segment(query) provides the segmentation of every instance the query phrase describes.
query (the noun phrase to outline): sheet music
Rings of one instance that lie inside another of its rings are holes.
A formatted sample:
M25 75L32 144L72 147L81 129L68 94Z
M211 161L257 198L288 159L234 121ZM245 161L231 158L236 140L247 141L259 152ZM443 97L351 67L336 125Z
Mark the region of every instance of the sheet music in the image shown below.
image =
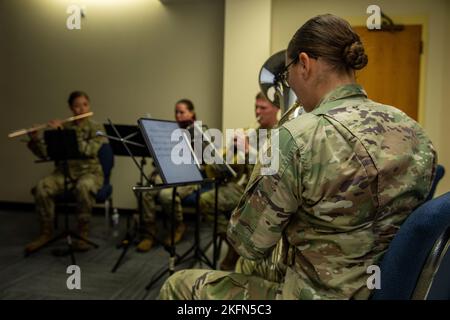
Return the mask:
M155 160L155 164L159 171L164 183L180 183L202 181L203 178L197 165L189 150L191 150L189 142L181 136L179 140L171 141L172 133L179 128L178 124L173 121L167 121L151 119L139 119L138 123L147 145ZM188 150L190 159L191 159L190 163L175 163L172 157L172 151L175 146L181 146L185 146L184 150Z

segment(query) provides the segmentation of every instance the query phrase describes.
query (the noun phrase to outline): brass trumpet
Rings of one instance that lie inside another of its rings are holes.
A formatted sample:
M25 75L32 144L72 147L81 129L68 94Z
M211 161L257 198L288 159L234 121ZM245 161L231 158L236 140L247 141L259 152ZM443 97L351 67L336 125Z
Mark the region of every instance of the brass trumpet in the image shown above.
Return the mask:
M30 128L17 130L8 134L8 138L12 138L20 136L36 131L44 129L48 127L48 124L41 124ZM74 121L88 117L92 116L94 112L90 112L79 115L70 117L66 119L62 120L62 123L65 123Z

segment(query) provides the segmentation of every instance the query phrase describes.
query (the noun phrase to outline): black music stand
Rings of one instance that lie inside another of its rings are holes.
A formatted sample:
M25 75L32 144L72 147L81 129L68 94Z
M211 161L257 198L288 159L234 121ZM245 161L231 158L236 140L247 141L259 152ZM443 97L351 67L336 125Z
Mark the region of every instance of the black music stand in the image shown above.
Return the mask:
M144 297L145 298L148 292L155 283L156 283L166 274L172 275L175 271L175 267L183 262L193 260L192 267L196 262L204 263L213 269L215 269L217 256L216 251L216 242L214 236L213 243L214 247L213 254L213 261L211 262L200 246L200 225L199 202L200 188L196 192L196 209L197 213L196 217L195 238L193 245L182 254L180 255L176 253L176 247L174 243L175 223L175 208L176 188L182 186L194 184L198 184L202 185L207 183L216 182L212 179L205 179L200 182L193 182L174 184L166 184L156 185L149 187L133 187L133 191L140 193L169 188L173 188L172 196L171 225L170 229L171 241L170 245L168 246L164 244L164 249L170 253L168 267L163 268L155 275L154 275L149 283L145 288L147 292ZM217 213L214 220L214 233L217 234ZM217 188L216 190L216 213L217 211Z
M155 275L146 287L147 292L160 279L167 273L172 274L175 270L175 266L180 264L185 260L194 260L193 266L196 262L205 263L215 270L217 257L216 249L217 217L217 199L218 185L216 182L214 232L213 241L214 249L212 263L208 258L200 246L200 222L199 203L200 187L196 192L196 209L197 213L196 217L195 238L194 243L183 255L177 255L174 243L175 214L174 213L175 207L176 187L195 184L200 185L217 181L210 179L204 179L200 171L200 166L198 160L189 140L186 136L175 143L177 144L182 143L185 150L189 150L192 163L186 164L174 164L171 151L173 151L174 143L171 137L174 130L179 129L175 121L170 121L151 119L138 119L139 127L154 160L156 166L163 180L163 184L146 187L134 187L133 190L138 193L167 188L173 188L172 197L171 228L171 245L164 247L170 254L168 267L161 270Z
M47 159L38 162L54 161L56 164L61 166L63 170L64 180L64 188L63 195L65 223L65 228L63 232L50 240L43 246L41 248L61 239L65 238L67 240L68 252L71 257L72 265L76 264L72 242L72 238L84 241L94 247L98 248L97 244L80 236L80 235L69 229L69 219L68 210L69 192L68 187L70 180L68 165L68 161L85 158L79 151L76 131L73 129L60 129L56 130L48 130L44 132L44 138L47 149Z
M108 118L108 124L104 125L106 133L98 132L97 134L108 138L113 151L114 155L131 157L133 161L136 165L140 173L140 177L137 185L142 186L144 185L144 180L150 183L149 178L145 175L144 168L146 164L146 158L151 157L140 131L136 125L123 125L113 124ZM140 234L140 230L142 221L142 194L139 194L138 199L139 222L134 219L132 225L128 216L127 220L126 233L122 241L117 246L117 248L122 248L122 252L111 271L112 273L116 272L127 252L131 244L138 243L138 238ZM141 158L140 162L137 161L137 157Z

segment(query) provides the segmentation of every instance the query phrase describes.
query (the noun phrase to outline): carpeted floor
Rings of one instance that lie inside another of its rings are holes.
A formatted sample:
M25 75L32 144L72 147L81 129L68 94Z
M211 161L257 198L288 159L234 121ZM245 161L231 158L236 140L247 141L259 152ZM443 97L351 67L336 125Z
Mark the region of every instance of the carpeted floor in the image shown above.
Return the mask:
M8 211L0 211L0 283L0 299L156 299L160 288L167 276L165 276L149 290L144 290L147 285L158 272L168 266L169 253L159 244L149 252L144 254L136 252L135 245L131 245L116 273L111 272L123 249L117 249L116 245L123 239L126 229L124 219L121 219L119 236L114 237L112 232L105 225L104 217L97 215L93 217L91 239L101 247L82 253L75 253L76 264L81 268L81 290L68 290L66 282L70 274L66 273L67 267L72 264L69 255L63 256L56 256L54 251L63 250L67 247L65 240L61 240L28 257L23 256L23 246L38 235L38 226L36 214L32 212ZM195 225L193 221L188 221L188 231L184 239L176 248L177 254L182 254L193 245ZM202 223L200 230L201 247L204 248L212 239L212 225ZM177 269L188 268L196 261L192 259L178 266ZM205 251L208 257L212 260L212 247ZM63 220L61 216L60 226L56 233L63 232ZM161 239L167 233L161 225ZM75 226L74 215L71 215L71 225ZM201 264L202 268L208 268L205 264ZM201 266L197 262L196 267Z

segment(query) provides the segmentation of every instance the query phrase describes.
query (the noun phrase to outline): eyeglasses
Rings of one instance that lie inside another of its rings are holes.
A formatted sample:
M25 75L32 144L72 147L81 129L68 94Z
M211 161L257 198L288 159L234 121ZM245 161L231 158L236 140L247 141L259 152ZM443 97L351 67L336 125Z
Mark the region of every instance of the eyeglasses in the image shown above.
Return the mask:
M292 60L289 64L285 66L278 76L278 79L282 81L282 84L288 88L290 88L288 81L287 82L289 71L289 67L297 62L298 62L298 55L296 58Z
M282 83L285 87L290 88L288 81L287 81L289 73L289 67L293 64L297 63L299 60L299 56L297 55L295 59L292 60L289 64L284 67L282 71L278 74L277 79L282 81ZM314 59L318 59L319 56L317 55L308 53L309 58ZM301 52L306 52L302 50Z

